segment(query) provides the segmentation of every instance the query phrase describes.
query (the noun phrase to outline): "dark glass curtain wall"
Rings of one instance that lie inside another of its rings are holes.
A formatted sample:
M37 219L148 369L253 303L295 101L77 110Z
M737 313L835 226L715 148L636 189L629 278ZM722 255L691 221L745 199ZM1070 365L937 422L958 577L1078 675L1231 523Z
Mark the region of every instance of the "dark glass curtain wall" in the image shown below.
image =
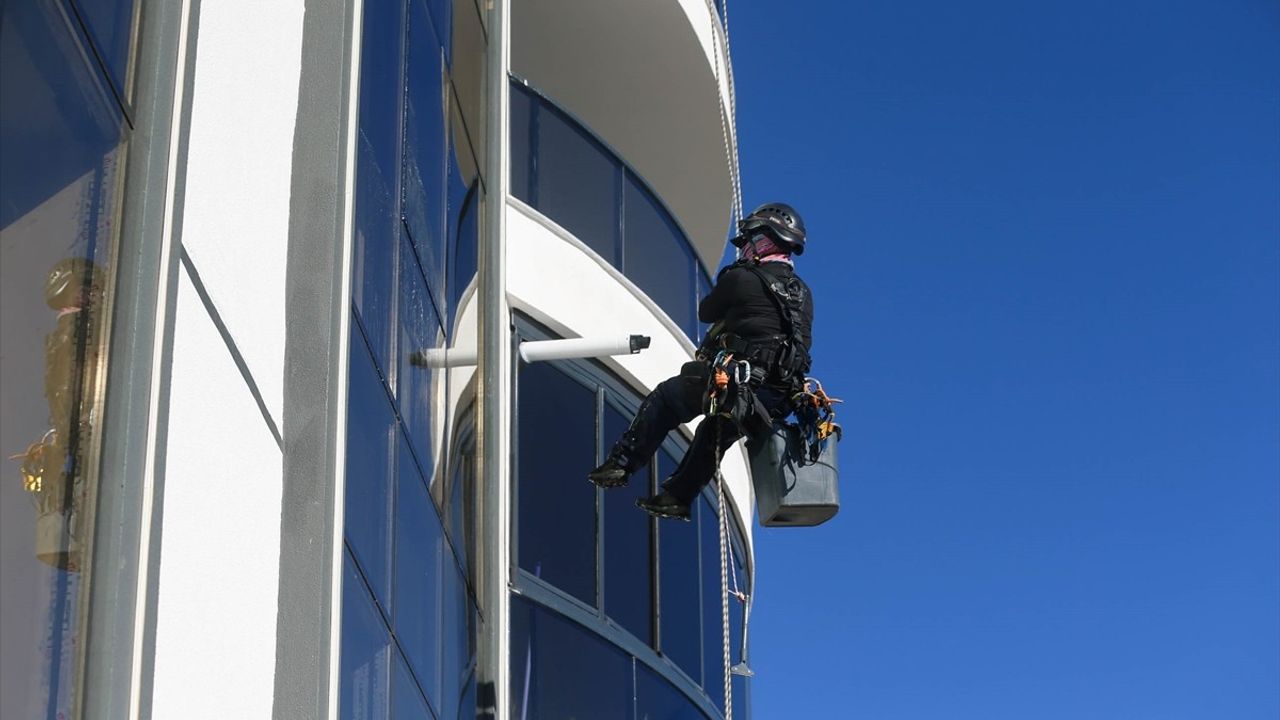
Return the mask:
M639 402L638 395L597 365L582 362L521 363L517 379L515 504L517 597L513 602L511 657L513 718L619 717L710 718L723 711L722 620L720 594L719 518L713 494L708 493L696 504L693 523L654 520L634 506L635 499L652 492L658 479L672 473L686 442L675 432L647 467L634 475L628 487L603 491L590 486L584 477L627 425ZM731 662L740 662L742 607L731 600ZM741 566L742 544L735 527L731 533L736 584L747 587ZM745 681L735 683L735 717L749 717ZM547 337L532 327L524 328L526 340Z
M479 223L484 196L481 100L485 41L480 10L472 0L370 0L364 4L357 161L346 476L340 717L347 718L473 718L476 704L475 643L478 614L474 592L474 442L467 382L453 386L446 371L411 364L415 351L445 349L464 329L457 326L474 284Z
M511 80L511 193L563 227L622 273L658 304L695 344L703 331L696 314L697 302L709 291L711 284L690 243L666 207L638 175L592 133L554 103L520 81Z

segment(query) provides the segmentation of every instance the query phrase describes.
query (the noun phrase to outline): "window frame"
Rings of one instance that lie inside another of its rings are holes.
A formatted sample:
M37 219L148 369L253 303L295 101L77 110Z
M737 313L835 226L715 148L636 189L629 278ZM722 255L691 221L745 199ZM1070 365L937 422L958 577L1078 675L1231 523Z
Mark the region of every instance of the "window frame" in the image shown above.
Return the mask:
M696 707L710 718L722 718L723 713L707 688L697 682L671 659L659 652L661 632L660 542L658 532L662 521L650 517L650 614L653 639L639 638L605 614L605 563L603 543L606 522L602 510L604 489L594 487L596 515L596 605L592 606L519 567L519 511L513 512L511 517L510 592L569 619L631 655L635 662L643 664L682 692ZM602 436L603 409L608 402L630 417L635 413L645 392L624 381L597 360L546 360L572 380L589 388L595 387L595 422L598 459L603 457L608 439ZM520 491L518 425L520 398L519 372L521 360L512 367L513 396L511 466L513 470L510 499L513 508L518 509ZM561 339L559 335L522 313L513 312L513 356L518 358L518 346L521 341ZM740 517L730 504L730 537L731 553L741 559L745 583L749 589L751 566L745 556ZM687 450L691 439L681 427L665 439L659 448L680 459ZM650 462L643 473L651 491L657 489L657 462ZM700 494L714 506L717 502L714 487L710 485ZM705 614L701 605L698 613L700 645L704 634ZM698 562L700 580L698 591L701 597L702 551L699 543ZM716 681L710 691L719 691L720 683Z

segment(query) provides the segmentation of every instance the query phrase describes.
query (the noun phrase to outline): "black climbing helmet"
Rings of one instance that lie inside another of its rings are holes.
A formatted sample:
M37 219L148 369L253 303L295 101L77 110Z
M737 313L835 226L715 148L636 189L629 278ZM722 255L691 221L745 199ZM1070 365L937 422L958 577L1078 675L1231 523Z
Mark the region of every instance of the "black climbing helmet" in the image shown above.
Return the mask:
M803 253L806 235L803 219L795 209L784 203L775 202L762 205L745 218L739 222L739 235L731 241L737 247L741 247L749 238L753 230L762 229L768 230L775 238L787 245L794 254L798 255Z

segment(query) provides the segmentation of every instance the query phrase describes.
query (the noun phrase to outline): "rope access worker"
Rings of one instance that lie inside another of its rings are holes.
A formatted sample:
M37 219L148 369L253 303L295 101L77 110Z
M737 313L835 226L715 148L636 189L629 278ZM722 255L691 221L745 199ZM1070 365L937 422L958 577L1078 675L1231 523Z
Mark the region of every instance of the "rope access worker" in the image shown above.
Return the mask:
M623 487L631 474L646 464L670 431L702 414L710 414L696 429L690 449L657 495L636 501L638 506L656 517L689 520L693 501L714 476L722 453L743 435L766 435L774 423L791 413L793 396L803 391L805 374L809 371L813 302L808 286L795 274L793 256L803 253L806 236L803 220L793 208L783 203L767 203L739 222L739 235L730 241L739 249L739 259L722 270L713 289L699 304L699 320L713 324L693 361L682 366L680 374L659 384L643 401L632 424L614 444L604 462L587 475L592 482L603 488Z

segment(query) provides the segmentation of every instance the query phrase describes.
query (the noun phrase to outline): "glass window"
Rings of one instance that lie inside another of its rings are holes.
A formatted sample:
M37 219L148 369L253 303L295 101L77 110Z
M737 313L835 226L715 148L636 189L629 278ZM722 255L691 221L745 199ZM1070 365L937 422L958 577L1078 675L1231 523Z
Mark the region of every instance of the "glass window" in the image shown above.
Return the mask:
M359 333L355 331L351 342L345 501L345 534L356 559L374 591L379 602L388 608L390 575L390 532L392 455L396 435L393 411L381 378Z
M632 661L630 657L589 631L557 614L514 596L511 603L511 707L508 716L525 720L560 720L570 718L631 718L633 713Z
M133 2L97 2L80 0L75 3L75 11L83 21L118 94L123 98L133 22Z
M436 461L434 454L437 432L448 425L443 419L435 420L436 406L433 382L446 382L447 372L410 365L409 358L416 351L443 347L445 343L438 316L418 264L406 240L402 244L400 280L401 305L398 320L400 331L398 401L401 417L417 458L428 478L428 485L434 480Z
M602 492L602 507L604 527L604 604L606 615L644 642L652 643L652 600L651 523L647 514L634 507L635 500L648 495L650 490L650 470L647 466L634 474L628 487ZM610 443L627 429L630 420L606 401L602 423L604 443Z
M697 514L693 523L670 521L659 524L660 610L660 650L697 683L701 682L701 648L700 591ZM663 449L658 452L658 474L664 478L670 476L677 466L675 459Z
M477 180L466 195L457 222L457 231L452 250L451 264L450 318L453 323L461 316L461 306L462 298L470 286L477 282L478 225L483 205L483 193Z
M402 3L397 0L371 0L364 5L363 34L368 41L362 43L361 74L359 112L360 135L372 148L372 160L383 178L394 179L399 166L400 108L404 26L402 15Z
M443 718L473 718L476 714L464 715L462 708L469 705L474 707L474 672L476 611L462 572L453 559L453 555L446 555L444 575L442 634L442 682L443 688L438 705Z
M625 274L642 289L691 337L697 334L695 275L696 261L688 245L672 219L635 177L628 172L625 193Z
M395 215L392 194L373 160L374 149L362 134L357 159L357 178L353 259L353 301L379 367L388 372L392 369L391 359L392 333L391 322L394 300L396 250L399 240L400 224Z
M396 720L433 720L434 716L430 712L423 698L421 691L409 670L405 659L398 651L393 654L394 660L394 671L392 683L392 717Z
M486 60L485 49L485 36L480 20L479 11L472 0L456 0L454 8L452 34L452 50L449 74L454 94L459 119L472 146L481 162L485 161L483 140L486 130L485 95L486 79L483 72Z
M445 523L446 531L458 552L459 559L471 585L475 587L475 579L470 572L476 568L477 546L475 514L477 487L474 427L474 407L459 411L462 417L454 423L454 444L450 451L451 476Z
M110 319L105 310L112 291L121 167L128 130L121 105L86 39L59 13L62 3L0 2L0 329L0 442L4 468L0 491L0 659L0 711L23 717L71 716L77 704L85 635L87 584L93 578L92 515L99 474L97 459ZM128 46L133 3L107 1L85 18L111 71L124 69L114 48ZM125 561L109 557L112 566Z
M450 251L450 287L447 292L450 302L447 311L451 327L460 310L458 306L463 292L476 274L478 242L478 211L479 195L483 192L477 162L463 132L454 131L449 134L449 157L447 190L448 240ZM452 127L457 128L457 117L455 113Z
M636 680L636 695L637 711L636 716L638 720L707 720L707 716L687 697L662 677L641 663L637 663Z
M511 86L509 114L511 194L527 203L534 204L530 192L531 175L533 168L530 143L536 103L529 91L520 84L513 82Z
M585 485L585 473L593 467L596 455L595 392L570 378L547 361L520 365L518 392L518 494L519 498L518 543L519 567L594 606L596 600L596 526L595 495Z
M0 6L0 185L0 228L9 229L13 222L39 209L39 218L47 224L54 213L66 218L76 211L87 212L97 200L87 186L109 161L114 165L115 151L125 131L122 110L105 89L96 67L85 61L93 55L56 15L47 11L47 5L29 2L7 2ZM76 240L72 234L61 247ZM50 247L61 244L47 238ZM56 197L56 204L46 203Z
M620 265L618 231L620 165L603 147L560 113L544 106L539 114L538 133L536 141L537 163L535 196L536 206L541 212L557 222L610 263Z
M386 628L349 553L344 561L340 671L339 718L357 720L386 718L388 714L390 644Z
M402 440L398 481L396 537L395 600L394 624L399 642L424 690L434 704L440 696L439 676L441 667L439 658L441 610L442 574L447 564L443 535L438 515L422 478L409 455L407 444Z
M410 4L424 5L427 9L434 25L438 30L438 34L446 57L451 57L452 51L451 29L453 22L454 2L463 2L467 0L410 0Z
M446 241L445 236L445 85L440 46L421 2L409 2L408 74L404 130L405 156L403 172L404 220L418 254L428 286L437 305L444 306Z

